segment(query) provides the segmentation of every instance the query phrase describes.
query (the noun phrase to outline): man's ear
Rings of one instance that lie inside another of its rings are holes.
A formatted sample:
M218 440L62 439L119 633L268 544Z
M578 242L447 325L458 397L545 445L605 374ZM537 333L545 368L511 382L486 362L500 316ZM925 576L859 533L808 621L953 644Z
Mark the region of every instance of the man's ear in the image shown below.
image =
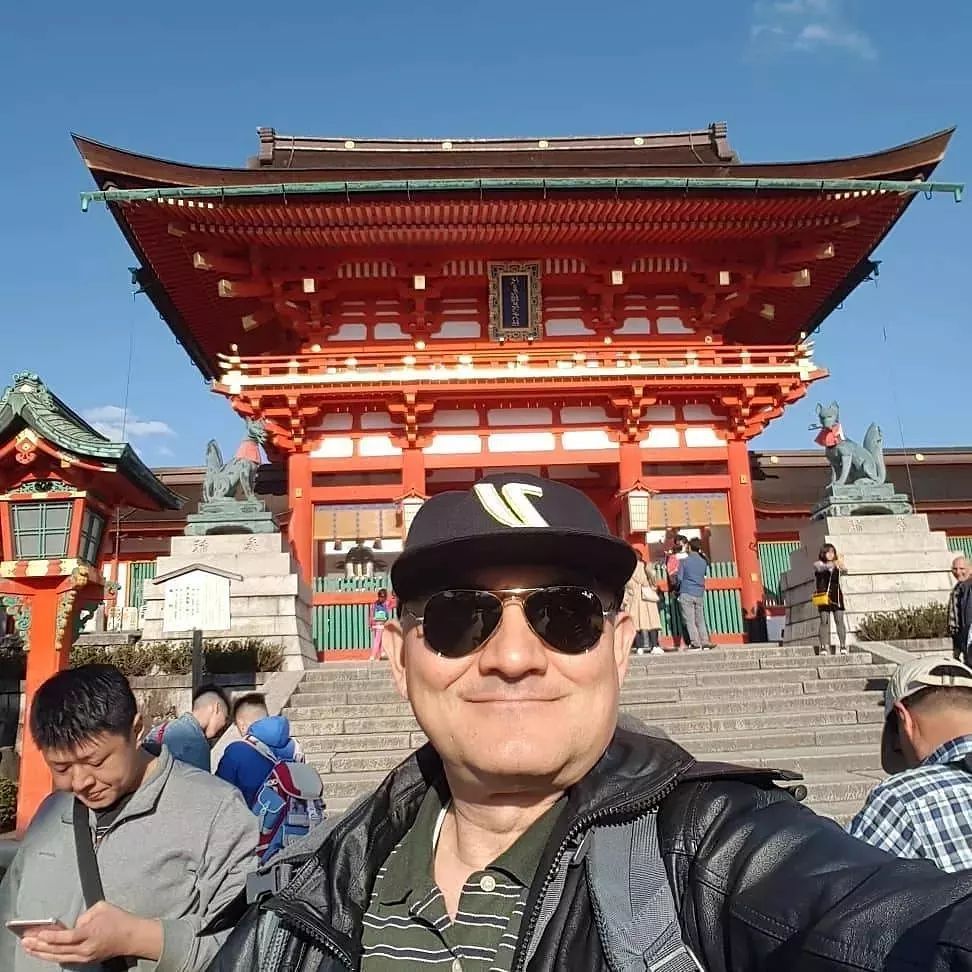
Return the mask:
M914 719L907 707L900 702L896 702L894 708L900 732L910 738L914 731Z
M391 666L392 673L398 692L403 699L408 700L407 677L405 662L405 636L400 620L394 619L386 622L382 635L382 649L388 658Z
M133 737L137 740L141 739L144 731L144 721L141 712L137 711L132 723L132 731Z
M618 675L618 682L619 686L623 683L628 670L633 642L636 634L634 624L630 616L625 611L620 611L616 614L614 625L613 648Z

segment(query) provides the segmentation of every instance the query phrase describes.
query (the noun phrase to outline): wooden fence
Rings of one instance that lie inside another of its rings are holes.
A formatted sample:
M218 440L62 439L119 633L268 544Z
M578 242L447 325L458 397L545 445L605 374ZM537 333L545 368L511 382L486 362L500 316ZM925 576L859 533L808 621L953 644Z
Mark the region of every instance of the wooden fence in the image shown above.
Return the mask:
M790 554L801 547L799 540L791 541L767 541L759 542L757 547L764 590L764 602L767 607L783 606L783 601L781 581L783 573L789 569Z
M325 656L360 654L371 648L371 638L368 622L369 607L375 598L375 592L382 588L391 589L388 575L377 575L370 578L319 577L315 579L312 624L312 634L317 651ZM739 642L744 631L740 595L740 583L734 562L717 562L710 565L704 609L710 632L717 640ZM666 596L661 607L662 635L667 638L681 637L682 631L675 600ZM664 565L657 565L655 569L664 587Z

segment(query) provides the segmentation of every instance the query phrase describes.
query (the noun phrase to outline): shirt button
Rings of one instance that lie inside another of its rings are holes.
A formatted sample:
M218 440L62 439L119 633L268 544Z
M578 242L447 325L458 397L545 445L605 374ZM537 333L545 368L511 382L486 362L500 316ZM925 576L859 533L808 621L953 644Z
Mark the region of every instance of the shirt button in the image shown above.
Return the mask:
M462 962L458 959L454 959L451 966L451 972L463 972Z
M491 875L487 874L482 876L479 883L481 890L488 893L494 891L496 887L496 879Z

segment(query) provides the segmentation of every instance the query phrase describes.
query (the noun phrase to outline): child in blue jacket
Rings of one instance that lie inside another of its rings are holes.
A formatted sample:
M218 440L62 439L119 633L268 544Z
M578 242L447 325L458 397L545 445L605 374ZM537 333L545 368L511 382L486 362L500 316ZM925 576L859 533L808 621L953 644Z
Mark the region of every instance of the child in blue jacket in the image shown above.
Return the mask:
M250 736L266 746L278 760L290 762L304 762L304 756L299 744L291 738L289 721L285 716L269 716L265 697L257 692L236 699L233 709L233 719L243 739L228 745L218 765L216 775L240 790L248 806L252 806L256 797L274 766L259 749L245 740Z

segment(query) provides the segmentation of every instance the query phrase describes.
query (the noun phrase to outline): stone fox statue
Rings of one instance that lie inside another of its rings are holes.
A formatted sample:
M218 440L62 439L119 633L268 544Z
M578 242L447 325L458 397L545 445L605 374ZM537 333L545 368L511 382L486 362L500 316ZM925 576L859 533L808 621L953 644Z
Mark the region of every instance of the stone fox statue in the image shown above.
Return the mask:
M219 446L215 440L210 440L207 447L207 463L203 486L203 502L211 502L215 500L233 498L238 485L246 500L255 500L254 488L257 471L261 462L260 447L265 444L267 436L263 421L246 420L247 436L241 443L233 459L224 464Z
M839 405L833 401L830 406L817 405L818 424L809 428L821 430L814 441L825 448L825 454L832 468L831 485L880 485L886 481L886 473L883 452L883 437L879 426L873 423L868 427L862 446L844 437L839 418Z

